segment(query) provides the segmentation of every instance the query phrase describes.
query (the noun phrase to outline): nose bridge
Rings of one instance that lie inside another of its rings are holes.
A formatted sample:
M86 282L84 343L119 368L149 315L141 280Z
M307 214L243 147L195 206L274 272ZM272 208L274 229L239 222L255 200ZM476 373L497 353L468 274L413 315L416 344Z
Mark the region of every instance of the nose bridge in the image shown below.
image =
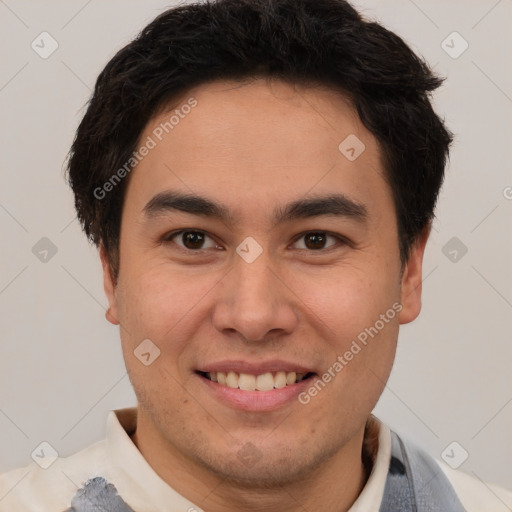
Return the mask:
M240 257L235 263L234 273L235 283L234 290L238 301L257 301L267 299L272 300L271 293L271 281L276 279L275 274L269 269L271 263L268 250L260 255L253 261L249 262Z
M251 261L237 254L233 263L234 267L226 276L228 282L223 285L223 296L214 316L214 323L219 330L236 330L247 340L255 341L265 339L270 331L281 331L292 332L296 319L290 299L290 292L280 281L272 267L271 259L268 251L264 251Z

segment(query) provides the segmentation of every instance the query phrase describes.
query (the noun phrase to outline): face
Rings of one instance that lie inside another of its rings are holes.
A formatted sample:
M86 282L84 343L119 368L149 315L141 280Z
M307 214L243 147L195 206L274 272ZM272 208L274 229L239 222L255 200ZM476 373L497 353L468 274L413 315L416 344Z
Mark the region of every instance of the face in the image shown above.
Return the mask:
M250 83L216 82L200 86L151 120L141 137L139 147L151 139L155 143L130 174L122 216L119 277L115 287L102 251L106 292L110 303L109 320L120 324L124 359L139 402L138 435L157 442L161 453L225 478L254 485L294 480L345 451L361 437L367 419L385 385L394 359L399 324L413 320L420 310L421 262L426 236L414 246L410 260L401 268L395 211L376 139L364 128L351 104L337 93L322 88L303 88L276 81L257 80ZM165 125L177 108L175 119Z

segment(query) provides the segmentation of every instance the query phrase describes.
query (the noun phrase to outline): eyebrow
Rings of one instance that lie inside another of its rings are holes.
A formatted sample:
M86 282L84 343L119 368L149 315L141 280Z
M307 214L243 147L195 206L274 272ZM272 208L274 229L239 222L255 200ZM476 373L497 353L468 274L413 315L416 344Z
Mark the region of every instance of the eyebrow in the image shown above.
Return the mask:
M272 219L275 224L283 223L298 219L312 218L319 216L333 216L350 218L360 222L367 221L368 211L364 204L355 201L342 194L330 194L321 196L305 197L275 208ZM150 219L161 216L173 211L179 211L194 215L218 219L229 225L236 224L235 216L227 207L208 198L193 194L170 191L165 191L154 196L143 208L143 212L146 218Z

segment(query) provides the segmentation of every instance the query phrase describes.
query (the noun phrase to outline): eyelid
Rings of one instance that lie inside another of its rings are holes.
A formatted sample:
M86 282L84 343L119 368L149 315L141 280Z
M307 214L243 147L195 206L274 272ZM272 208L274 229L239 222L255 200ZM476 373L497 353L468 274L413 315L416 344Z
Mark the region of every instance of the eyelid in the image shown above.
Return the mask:
M187 229L182 229L167 233L162 237L161 241L164 243L171 243L169 242L176 243L172 239L183 233L190 232L199 233L209 238L218 246L219 244L216 242L214 237L207 232L203 230L194 228L189 228ZM212 248L203 249L205 248L197 249L198 250L189 249L180 245L176 244L180 250L184 251L188 253L199 253L203 251Z
M309 249L297 249L301 251L306 251L310 253L317 253L319 254L326 253L341 246L346 245L352 246L352 242L348 239L342 235L325 230L320 229L314 230L308 230L301 233L295 237L291 245L295 244L298 241L305 236L309 234L319 233L332 237L336 239L338 243L327 247L327 248L315 250Z
M311 253L316 253L320 254L325 253L344 245L353 246L353 243L347 238L342 235L325 230L318 229L316 230L307 230L295 236L291 245L295 244L299 240L308 234L319 233L335 238L339 242L327 247L327 248L315 250L311 249L297 249L300 251L305 251ZM177 236L186 232L196 232L204 235L219 245L215 238L206 231L195 228L189 228L185 229L182 229L167 233L161 239L162 242L171 242L176 243L172 239ZM176 244L180 250L189 253L201 253L201 252L213 248L203 248L195 250L186 248Z

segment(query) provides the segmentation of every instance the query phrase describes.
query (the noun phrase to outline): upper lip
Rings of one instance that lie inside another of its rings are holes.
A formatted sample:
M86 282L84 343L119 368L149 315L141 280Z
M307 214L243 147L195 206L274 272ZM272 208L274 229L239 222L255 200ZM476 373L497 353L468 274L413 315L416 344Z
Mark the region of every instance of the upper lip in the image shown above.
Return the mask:
M256 375L260 375L265 373L282 371L286 372L309 373L313 372L312 369L301 364L280 360L271 360L259 362L252 362L240 360L225 360L207 364L197 369L197 371L206 373L217 372L227 372L232 371L238 373L242 373Z

